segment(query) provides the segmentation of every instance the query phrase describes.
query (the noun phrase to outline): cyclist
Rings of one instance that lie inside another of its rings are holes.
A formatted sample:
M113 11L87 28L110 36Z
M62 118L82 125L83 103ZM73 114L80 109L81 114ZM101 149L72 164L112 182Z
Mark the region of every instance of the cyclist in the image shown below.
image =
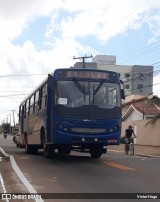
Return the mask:
M133 133L133 135L136 139L136 136L134 132L133 128L130 124L129 126L125 131L125 152L127 148L127 144L130 144L128 143L133 142L132 135Z
M6 140L7 136L7 130L4 130L4 137Z

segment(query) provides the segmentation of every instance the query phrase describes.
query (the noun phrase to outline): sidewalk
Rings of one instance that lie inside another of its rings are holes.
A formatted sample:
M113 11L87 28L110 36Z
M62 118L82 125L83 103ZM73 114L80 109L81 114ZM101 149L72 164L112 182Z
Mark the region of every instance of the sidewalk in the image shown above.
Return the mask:
M135 143L134 147L134 151L135 155L150 157L160 158L160 146L154 147L156 146L152 146L136 145ZM111 146L111 145L107 147L109 152L110 151L125 153L124 152L124 146L125 148L124 144L122 144L115 146Z

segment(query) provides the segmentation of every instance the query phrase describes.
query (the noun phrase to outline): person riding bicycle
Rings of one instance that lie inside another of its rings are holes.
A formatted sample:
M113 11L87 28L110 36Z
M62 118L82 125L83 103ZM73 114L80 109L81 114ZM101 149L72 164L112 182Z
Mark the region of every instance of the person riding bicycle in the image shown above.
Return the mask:
M129 126L125 131L125 150L127 146L127 144L128 144L132 141L133 143L132 135L133 133L133 135L136 139L136 136L134 132L133 128L130 124Z
M4 130L4 137L6 140L7 136L7 130Z

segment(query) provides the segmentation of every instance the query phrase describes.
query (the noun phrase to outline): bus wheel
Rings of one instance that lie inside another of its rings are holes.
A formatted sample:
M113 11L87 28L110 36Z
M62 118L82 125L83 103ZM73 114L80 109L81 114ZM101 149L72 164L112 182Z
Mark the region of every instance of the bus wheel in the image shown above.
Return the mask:
M92 145L90 148L90 153L92 158L100 158L103 152L103 146L101 145Z
M31 154L32 152L31 153L31 148L28 144L28 139L26 135L25 137L25 151L27 154Z
M58 149L58 153L61 155L65 154L65 152L63 148L59 147Z
M46 158L51 158L52 156L52 149L51 145L46 144L46 138L44 133L43 136L43 141L42 139L43 143L42 142L43 146L43 153Z
M71 147L67 145L62 145L64 146L59 146L58 149L58 153L61 155L65 155L63 154L69 155L71 152Z
M52 149L51 145L46 145L44 151L44 156L47 158L51 158L52 156Z

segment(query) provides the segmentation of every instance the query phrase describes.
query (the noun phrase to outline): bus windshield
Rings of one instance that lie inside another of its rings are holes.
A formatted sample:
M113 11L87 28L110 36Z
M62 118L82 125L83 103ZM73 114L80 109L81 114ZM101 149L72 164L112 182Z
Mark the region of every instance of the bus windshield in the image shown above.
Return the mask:
M115 118L119 118L120 114L121 103L120 92L120 88L119 84L113 83L108 83L104 81L106 80L96 81L83 81L74 80L70 81L57 81L55 97L55 104L56 114L58 114L62 116L82 118L96 119Z

